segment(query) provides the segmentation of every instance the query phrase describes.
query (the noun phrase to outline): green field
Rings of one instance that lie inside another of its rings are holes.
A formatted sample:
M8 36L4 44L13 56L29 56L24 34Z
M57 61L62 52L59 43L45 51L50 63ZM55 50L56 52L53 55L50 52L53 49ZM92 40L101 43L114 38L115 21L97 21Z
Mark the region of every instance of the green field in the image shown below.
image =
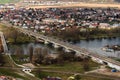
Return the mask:
M9 3L15 3L21 0L0 0L0 4Z

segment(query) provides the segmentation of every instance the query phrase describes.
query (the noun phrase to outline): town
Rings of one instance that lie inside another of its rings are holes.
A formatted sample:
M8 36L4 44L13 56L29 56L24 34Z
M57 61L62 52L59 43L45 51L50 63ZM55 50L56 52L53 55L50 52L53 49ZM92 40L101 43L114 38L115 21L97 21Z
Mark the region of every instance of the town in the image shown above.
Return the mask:
M0 80L120 80L120 54L119 49L120 41L120 9L115 7L92 7L74 6L74 5L78 5L79 1L45 1L25 0L21 0L20 2L16 0L15 2L7 3L5 4L1 2L0 7L0 65ZM88 4L96 4L98 0L90 2L82 1L79 3ZM103 4L110 4L113 2L111 1L108 3L107 0ZM103 1L98 1L100 5L103 3ZM114 4L118 3L120 1L115 1ZM72 6L68 5L74 4ZM64 6L61 5L66 5Z
M92 38L92 39L96 37L95 35L99 35L98 30L102 36L97 36L97 38L106 37L114 37L119 36L119 29L120 23L119 17L120 19L119 13L120 15L120 10L118 9L106 8L108 9L96 8L67 8L63 9L59 8L39 9L26 9L22 8L20 9L14 10L10 10L3 12L0 13L1 18L1 22L3 20L8 21L13 25L17 26L21 26L23 28L31 29L35 32L41 32L46 35L53 35L58 36L62 35L62 38L68 38L67 40L72 40L79 40L79 36L81 36L80 39L87 39ZM73 32L75 36L73 38L71 37L70 33ZM63 34L61 33L66 33L67 37ZM117 34L111 34L111 33L115 33ZM86 35L85 32L88 32ZM69 34L67 36L67 32ZM90 36L88 35L90 32ZM70 39L69 38L69 36L70 35ZM95 30L98 29L97 31ZM94 32L96 31L97 33ZM105 34L108 33L107 35ZM79 35L80 34L82 35Z

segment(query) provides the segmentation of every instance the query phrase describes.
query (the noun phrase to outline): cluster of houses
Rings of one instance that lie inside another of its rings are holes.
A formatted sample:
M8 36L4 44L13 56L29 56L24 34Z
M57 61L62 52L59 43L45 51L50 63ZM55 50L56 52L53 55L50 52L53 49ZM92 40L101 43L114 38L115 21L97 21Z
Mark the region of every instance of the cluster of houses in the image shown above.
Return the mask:
M45 1L39 0L23 0L23 4L34 5L48 5L61 4L65 4L63 5L68 4L69 4L73 3L71 4L75 3L86 2L84 3L88 2L91 3L89 2L94 3L116 3L112 0L43 0Z
M7 77L5 76L0 76L0 80L7 80Z
M68 28L87 28L95 28L108 29L120 27L120 10L116 9L112 9L108 8L107 9L97 8L64 8L65 9L58 8L40 9L29 9L19 8L21 9L10 10L2 12L0 12L0 20L3 20L8 21L14 25L19 26L21 26L23 28L30 28L34 30L35 31L40 31L44 32L49 31L54 32L56 30L64 30Z
M9 9L15 9L15 4L0 4L0 10Z
M111 25L108 23L98 23L94 22L96 23L90 22L85 22L81 25L84 26L88 26L88 28L94 28L107 29L111 29L115 28L120 27L120 23L115 23Z
M32 5L47 5L56 4L58 2L54 1L48 1L36 0L24 0L23 3L23 4Z
M17 79L7 76L0 76L0 80L19 80L21 79Z
M55 5L66 4L75 3L79 3L74 1L70 0L72 1L68 0L70 1L66 0L68 1L62 0L64 1L59 0L61 1L57 0L43 0L45 1L39 0L23 0L22 4L23 2L23 4L32 5Z

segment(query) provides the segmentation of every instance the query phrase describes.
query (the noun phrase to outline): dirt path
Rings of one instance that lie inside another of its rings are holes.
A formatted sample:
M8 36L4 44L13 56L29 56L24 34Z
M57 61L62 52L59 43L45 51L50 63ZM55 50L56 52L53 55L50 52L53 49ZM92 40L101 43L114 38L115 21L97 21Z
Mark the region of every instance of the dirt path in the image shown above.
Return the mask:
M60 8L73 7L85 7L98 8L96 7L107 8L109 7L114 8L120 8L120 4L107 4L93 3L86 3L81 2L77 3L72 3L68 4L56 5L46 5L34 6L30 6L26 8Z

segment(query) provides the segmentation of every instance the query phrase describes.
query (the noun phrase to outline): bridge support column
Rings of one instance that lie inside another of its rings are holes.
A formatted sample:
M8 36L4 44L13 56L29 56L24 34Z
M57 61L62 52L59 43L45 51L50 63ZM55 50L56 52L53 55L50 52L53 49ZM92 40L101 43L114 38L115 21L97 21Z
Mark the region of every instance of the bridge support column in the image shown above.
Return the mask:
M59 48L60 46L56 44L54 44L54 48Z
M83 55L79 52L75 52L75 55L78 56L82 57Z
M69 49L65 48L65 52L71 52Z
M91 59L96 62L102 64L103 64L103 61L100 59L93 57Z
M45 40L44 43L45 44L49 44L49 42Z

